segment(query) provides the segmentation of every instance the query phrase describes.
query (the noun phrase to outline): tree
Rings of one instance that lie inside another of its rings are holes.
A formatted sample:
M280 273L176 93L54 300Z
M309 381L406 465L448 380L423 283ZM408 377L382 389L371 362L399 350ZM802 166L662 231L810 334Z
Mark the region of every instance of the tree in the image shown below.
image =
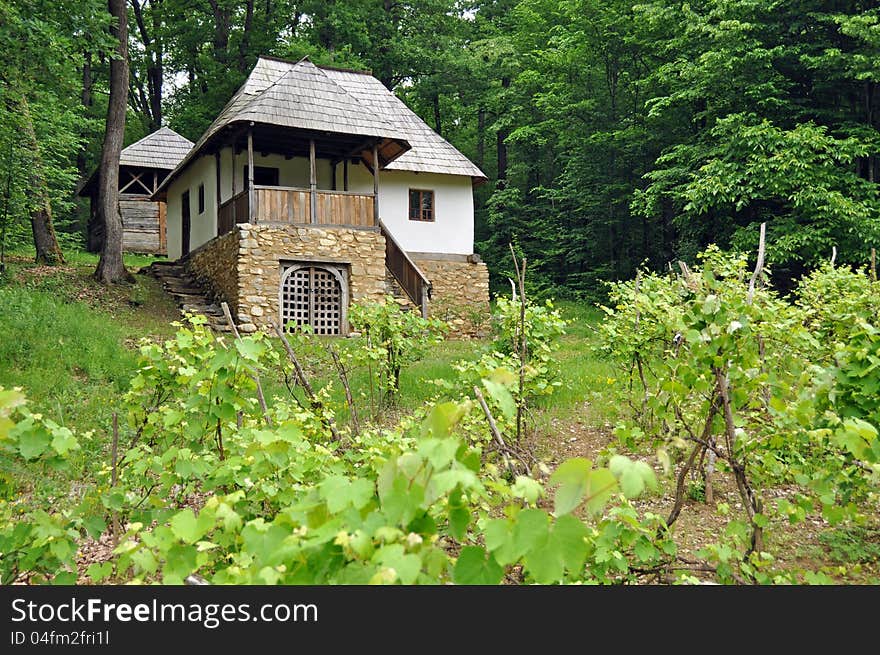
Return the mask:
M26 97L22 96L19 103L21 116L23 135L28 148L32 154L29 184L30 205L30 219L35 249L35 259L37 263L52 265L65 262L57 240L52 217L52 208L45 176L45 171L31 116L30 108Z
M15 248L34 243L37 261L48 263L61 260L59 243L74 241L77 227L73 197L78 175L77 160L84 138L91 136L94 126L86 116L80 101L83 61L83 52L90 48L98 50L106 46L100 35L105 22L96 0L84 0L74 5L16 0L0 0L0 142L6 155L12 150L11 157L4 156L3 181L9 183L7 229L7 245Z
M157 130L162 126L162 105L164 62L164 36L162 22L162 0L131 0L132 7L140 43L142 74L132 62L130 66L130 74L132 86L131 96L135 109L146 118L147 127L150 132Z
M122 242L123 230L118 198L119 174L119 161L124 135L128 90L128 46L126 0L108 0L109 14L118 21L110 27L111 34L118 40L117 55L110 63L110 93L100 167L97 214L98 220L103 226L104 238L95 278L105 284L118 282L129 279L130 275L125 268L122 256Z

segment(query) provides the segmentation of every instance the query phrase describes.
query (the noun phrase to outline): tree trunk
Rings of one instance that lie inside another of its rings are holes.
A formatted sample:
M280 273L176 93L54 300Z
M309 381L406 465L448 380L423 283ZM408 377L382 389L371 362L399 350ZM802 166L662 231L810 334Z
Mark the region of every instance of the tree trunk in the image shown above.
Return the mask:
M398 5L392 0L383 0L383 10L385 15L381 24L375 26L375 30L381 34L379 41L381 44L378 50L379 54L378 78L385 87L392 91L395 83L391 58L392 44L397 37L398 21L395 11Z
M213 41L212 43L215 61L225 65L228 61L228 49L230 29L231 13L230 9L221 6L217 0L208 0L213 12L214 30Z
M478 110L478 123L477 146L477 165L482 170L484 169L485 161L485 134L486 112L484 107L480 106Z
M117 57L110 61L110 91L100 169L97 216L104 229L104 238L95 278L105 284L131 279L125 268L122 256L123 229L118 200L119 161L124 135L128 88L128 45L126 0L108 0L109 13L118 21L117 25L110 28L112 35L118 40Z
M53 265L64 262L54 229L48 186L45 178L43 164L27 99L23 94L20 103L24 140L31 155L29 186L29 212L36 255L35 263Z
M497 131L497 188L502 189L506 188L507 179L508 157L507 147L505 142L510 133L509 128L503 127ZM509 89L511 82L509 77L503 77L501 83L502 89Z
M432 99L435 128L436 133L442 136L442 125L439 93L435 92Z
M162 124L163 51L160 30L159 20L156 5L160 4L161 0L151 0L152 37L147 27L143 10L145 4L137 0L132 0L132 7L138 29L146 56L146 93L143 89L143 85L138 84L141 97L142 110L148 120L149 128L151 132L160 128Z
M252 31L254 12L254 0L248 0L246 4L246 11L242 36L239 45L238 69L242 73L247 73L249 69L250 41Z
M89 109L92 105L92 84L91 61L91 53L84 53L84 61L82 71L82 79L81 102L84 108ZM86 149L84 145L79 150L77 154L77 168L81 180L83 180L88 176L89 172L87 165Z

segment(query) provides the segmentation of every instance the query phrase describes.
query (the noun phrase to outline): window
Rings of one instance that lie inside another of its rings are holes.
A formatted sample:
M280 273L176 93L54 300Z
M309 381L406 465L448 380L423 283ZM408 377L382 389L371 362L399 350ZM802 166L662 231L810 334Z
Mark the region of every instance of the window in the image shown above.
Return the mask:
M434 211L434 192L430 190L409 189L409 219L416 221L426 221L431 222L435 220Z
M198 189L198 213L203 214L205 210L205 193L204 184L199 184Z
M279 169L275 167L254 166L254 184L260 186L279 186ZM249 175L249 167L245 164L243 174L245 187L247 186Z

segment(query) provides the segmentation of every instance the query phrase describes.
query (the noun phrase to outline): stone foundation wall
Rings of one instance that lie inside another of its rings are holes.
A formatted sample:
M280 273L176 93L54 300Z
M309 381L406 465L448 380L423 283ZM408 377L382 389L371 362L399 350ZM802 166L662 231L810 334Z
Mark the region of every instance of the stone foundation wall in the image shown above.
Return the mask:
M489 304L489 276L486 264L480 261L472 262L464 258L432 258L427 255L411 255L413 260L432 283L432 296L427 308L430 316L449 321L453 330L453 335L469 337L481 337L488 334L490 313Z
M242 331L253 331L261 327L271 328L271 320L279 321L279 291L281 280L281 262L308 261L330 263L348 268L349 302L357 302L364 299L382 303L386 292L384 259L385 255L385 239L378 231L337 228L294 227L289 225L241 224L238 246L238 294L237 317Z
M212 292L217 299L228 302L234 314L238 307L239 279L238 259L239 253L239 233L236 229L217 238L212 240L190 253L185 265L187 270L206 288Z

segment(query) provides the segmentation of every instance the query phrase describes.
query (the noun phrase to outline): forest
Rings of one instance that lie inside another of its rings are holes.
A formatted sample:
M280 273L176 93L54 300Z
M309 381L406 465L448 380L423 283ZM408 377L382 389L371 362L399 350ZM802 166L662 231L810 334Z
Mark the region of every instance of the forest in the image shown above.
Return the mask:
M876 261L880 240L880 7L862 1L758 0L403 0L0 0L0 551L0 583L333 584L876 584L880 578L880 290ZM166 125L195 142L263 55L369 72L487 174L474 190L476 251L488 265L493 300L486 333L472 340L450 338L448 324L383 304L352 304L350 319L357 338L329 339L302 332L214 333L199 316L181 316L155 279L139 274L154 258L126 253L124 284L104 284L97 256L84 252L89 209L75 193L105 157L120 69L126 68L125 146ZM127 11L127 62L108 6ZM59 246L39 252L48 228Z
M371 71L486 173L490 180L477 189L477 250L490 265L498 289L512 273L507 256L511 241L533 263L531 283L539 294L596 300L606 293L604 281L630 278L641 264L658 271L677 259L689 260L709 243L750 251L757 247L757 224L768 222L768 259L782 285L837 250L839 262L863 264L878 241L878 50L880 43L877 9L870 2L623 2L572 0L383 2L360 0L342 2L134 0L129 4L130 88L125 144L165 124L195 141L243 80L260 53L294 59L307 55L316 63ZM7 246L28 242L31 175L41 169L60 241L73 247L82 242L85 210L74 201L75 185L99 163L113 46L106 29L110 19L104 2L2 1L0 13L4 102L0 103L0 155L4 163Z

